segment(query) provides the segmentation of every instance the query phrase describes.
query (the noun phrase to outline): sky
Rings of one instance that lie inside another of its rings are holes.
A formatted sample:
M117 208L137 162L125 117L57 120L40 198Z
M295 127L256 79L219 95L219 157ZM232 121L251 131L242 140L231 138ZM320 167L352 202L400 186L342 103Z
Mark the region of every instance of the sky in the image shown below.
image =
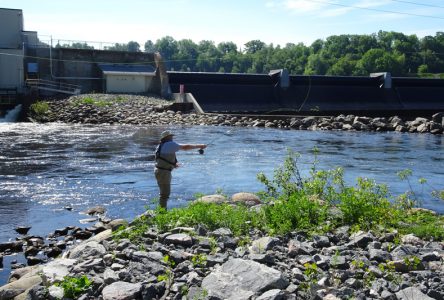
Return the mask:
M429 35L433 36L439 31L444 31L444 0L438 0L251 0L99 0L0 0L0 8L23 9L25 31L37 31L42 41L58 41L62 44L68 40L91 42L116 43L139 42L143 51L143 46L147 40L155 41L166 36L172 36L175 40L190 39L197 43L203 40L209 40L217 43L229 41L236 43L241 49L247 41L258 40L270 44L284 46L288 43L303 43L308 46L317 39L324 39L331 35L348 34L369 34L376 33L380 30L401 32L408 35L415 34L420 38Z

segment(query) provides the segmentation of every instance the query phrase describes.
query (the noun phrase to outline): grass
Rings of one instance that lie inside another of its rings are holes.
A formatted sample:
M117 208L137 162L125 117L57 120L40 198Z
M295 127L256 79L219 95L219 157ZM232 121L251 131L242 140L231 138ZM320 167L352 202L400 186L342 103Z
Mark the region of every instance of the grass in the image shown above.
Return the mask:
M38 101L32 104L31 103L30 110L31 114L35 117L41 117L47 114L49 110L49 103L45 101Z
M332 231L340 226L349 225L353 231L364 230L372 230L376 232L396 230L402 234L412 233L422 239L444 240L444 217L425 210L411 210L418 202L414 193L410 192L393 199L387 187L365 178L357 178L355 186L347 185L344 180L344 171L340 168L332 170L317 170L316 150L315 159L308 178L301 178L297 165L298 154L290 152L286 158L283 165L275 170L273 178L268 178L263 174L258 174L258 178L267 188L259 194L264 203L259 210L253 210L241 205L194 202L183 208L176 208L166 211L158 208L152 218L143 217L135 221L134 226L115 232L115 239L128 238L134 242L140 242L144 232L152 226L163 232L179 226L194 226L200 224L211 230L223 227L228 228L241 240L252 230L260 230L272 235L284 235L296 230L303 230L311 234L320 234ZM403 181L410 176L410 172L402 172ZM442 196L442 192L434 195Z
M117 96L116 98L108 100L104 100L96 99L90 96L88 96L75 100L74 104L75 106L84 105L89 105L99 107L103 107L110 106L115 103L119 103L124 102L127 100L125 98L121 96Z

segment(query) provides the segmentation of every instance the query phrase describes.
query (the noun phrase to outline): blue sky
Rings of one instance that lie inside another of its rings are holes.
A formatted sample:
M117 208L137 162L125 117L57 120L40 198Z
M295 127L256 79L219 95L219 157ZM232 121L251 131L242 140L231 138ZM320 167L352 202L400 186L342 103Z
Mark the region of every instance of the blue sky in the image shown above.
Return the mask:
M94 0L64 1L60 0L0 0L0 7L22 9L24 14L25 30L38 31L41 39L70 40L126 43L131 40L139 42L142 47L146 40L154 41L168 34L177 40L188 38L196 42L203 40L211 40L217 43L224 41L233 41L240 47L250 40L258 39L268 44L304 43L308 45L317 39L339 34L371 34L381 30L402 32L406 34L417 34L419 38L428 35L434 35L438 31L444 31L444 0L411 0L407 1L389 0L220 0Z

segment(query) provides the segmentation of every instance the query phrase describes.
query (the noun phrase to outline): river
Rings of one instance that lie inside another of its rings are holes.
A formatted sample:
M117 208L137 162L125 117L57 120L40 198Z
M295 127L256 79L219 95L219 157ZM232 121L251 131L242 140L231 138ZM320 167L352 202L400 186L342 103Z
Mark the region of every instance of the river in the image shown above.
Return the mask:
M106 206L108 217L130 219L141 213L148 207L154 208L153 200L157 197L157 188L153 174L153 151L162 130L169 129L176 134L175 139L181 143L211 143L202 156L196 151L184 151L177 153L181 167L174 171L172 191L169 207L180 207L186 205L196 193L210 194L220 191L228 195L243 191L255 192L265 188L255 177L261 171L271 177L274 169L283 162L288 148L301 154L299 166L303 174L307 175L314 159L312 148L319 147L319 169L330 169L340 166L345 169L345 178L349 184L354 184L357 176L375 179L379 183L387 183L393 195L397 195L410 189L407 182L399 180L396 172L406 169L412 169L411 186L422 200L421 206L444 213L444 202L429 196L432 189L444 189L444 136L425 134L322 131L305 131L256 128L198 126L186 127L164 127L60 124L56 123L44 124L0 122L0 242L16 238L15 227L23 225L33 226L28 234L45 235L54 230L68 225L87 226L92 224L83 225L78 221L88 217L80 213L93 206L99 205ZM427 179L427 184L421 186L417 180L422 177Z

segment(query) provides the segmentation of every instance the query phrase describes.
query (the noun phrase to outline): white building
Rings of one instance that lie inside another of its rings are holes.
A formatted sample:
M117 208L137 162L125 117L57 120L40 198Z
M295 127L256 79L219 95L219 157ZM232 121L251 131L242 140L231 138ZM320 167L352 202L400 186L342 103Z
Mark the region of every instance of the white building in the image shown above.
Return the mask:
M105 93L145 93L152 90L153 79L156 75L156 69L150 65L137 65L105 64L99 64L99 68L102 70L105 80Z

